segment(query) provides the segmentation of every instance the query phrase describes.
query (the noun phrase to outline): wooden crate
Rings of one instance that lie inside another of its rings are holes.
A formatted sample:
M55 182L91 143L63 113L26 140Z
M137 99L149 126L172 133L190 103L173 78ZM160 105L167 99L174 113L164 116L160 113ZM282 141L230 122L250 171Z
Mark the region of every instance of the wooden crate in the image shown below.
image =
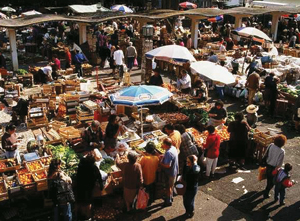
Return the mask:
M265 147L269 145L274 142L275 136L271 136L269 131L267 132L262 132L256 129L255 130L253 137L253 138L257 144Z
M74 128L75 127L70 126L68 127L62 128L61 127L58 131L61 136L62 137L69 140L70 139L78 138L81 137L81 134L79 130ZM75 118L76 120L76 116L75 114Z
M58 131L60 128L64 128L68 125L66 123L58 121L55 120L55 121L50 122L49 125L51 127L56 131Z
M12 194L19 193L21 189L20 182L17 175L16 174L16 178L18 185L14 187L10 187L8 184L8 182L12 181L14 178L14 176L7 176L4 175L3 174L4 178L9 195L10 194Z
M29 172L24 173L20 173L20 172L18 169L16 172L21 185L22 189L27 192L31 192L36 191L36 183L35 183L31 173ZM25 176L23 175L29 176L32 181L31 183L26 184L22 183L22 178L20 177Z
M39 171L45 168L44 167L44 166L40 160L34 160L36 161L26 162L25 165L26 167L29 172L34 172ZM34 164L38 164L40 168L36 169L34 169L30 166Z
M37 171L33 173L33 178L36 183L36 187L37 191L43 191L48 189L48 186L47 173L45 169L44 169ZM44 178L40 179L37 177L40 175L43 174Z
M13 171L19 169L20 169L21 166L17 159L14 159L14 160L16 164L16 166L8 167L0 169L0 173L4 172ZM4 160L0 160L0 164L4 164L6 165L8 161L12 160L10 159L6 159Z
M7 187L4 181L0 182L0 187L3 191L4 192L0 192L0 201L4 201L9 199L7 188Z

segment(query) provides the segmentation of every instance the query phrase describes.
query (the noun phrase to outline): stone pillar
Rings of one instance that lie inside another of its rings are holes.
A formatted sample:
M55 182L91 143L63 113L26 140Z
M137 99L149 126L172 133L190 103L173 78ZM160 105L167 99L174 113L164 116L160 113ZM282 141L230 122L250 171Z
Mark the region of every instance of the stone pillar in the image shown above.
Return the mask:
M278 26L280 15L276 14L272 14L272 23L271 30L273 41L276 41L277 40Z
M16 30L14 29L8 29L10 45L10 48L12 60L13 71L17 71L19 69L18 62L17 43L16 45Z
M236 15L234 16L235 18L235 28L234 26L235 29L241 27L242 25L242 16L240 15Z
M145 54L153 49L153 42L154 41L143 38L142 58L142 62L141 67L142 71L141 78L141 82L145 82L149 81L150 77L151 77L152 69L152 65L147 66L146 59L146 58Z
M199 20L197 20L193 18L192 20L191 29L192 45L196 50L198 46L198 34L199 24Z
M86 29L87 25L83 23L79 23L79 44L82 44L86 42L87 40L87 36Z

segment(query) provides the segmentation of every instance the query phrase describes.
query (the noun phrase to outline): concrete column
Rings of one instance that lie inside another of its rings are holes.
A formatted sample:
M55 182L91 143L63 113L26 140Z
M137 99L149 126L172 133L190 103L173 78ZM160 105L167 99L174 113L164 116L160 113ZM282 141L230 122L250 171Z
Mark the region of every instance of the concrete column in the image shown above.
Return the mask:
M14 29L8 29L10 45L11 56L12 58L13 71L17 71L19 69L18 62L17 43L16 45L16 30Z
M198 34L199 24L199 20L197 20L193 18L192 20L191 29L192 45L196 50L198 46Z
M271 30L273 41L276 41L277 40L278 26L280 15L276 14L272 14L272 23Z
M86 29L87 25L83 23L79 23L79 44L82 44L86 42L87 40L87 36Z
M235 28L234 26L235 29L241 27L242 25L242 16L240 15L236 15L234 16L235 18Z

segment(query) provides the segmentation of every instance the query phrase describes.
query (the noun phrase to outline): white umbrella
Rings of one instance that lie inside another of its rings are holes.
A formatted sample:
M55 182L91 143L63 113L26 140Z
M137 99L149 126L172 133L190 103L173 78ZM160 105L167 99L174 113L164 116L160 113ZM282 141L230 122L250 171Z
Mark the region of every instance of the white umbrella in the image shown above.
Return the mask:
M29 11L21 13L22 16L29 16L34 15L38 15L43 14L39 12L34 10L30 10L32 11Z
M8 12L16 12L16 10L8 6L1 8L1 11Z
M258 29L257 29L253 27L240 27L242 28L238 28L233 31L234 34L234 32L241 36L246 37L254 36L255 37L260 38L265 40L270 41L272 42L271 38L266 34Z
M154 57L159 60L173 59L174 61L181 62L191 62L196 61L196 60L186 47L175 45L166 45L168 46L163 46L152 50L146 53L146 57L153 59Z
M197 62L193 62L190 67L193 74L195 74L197 73L206 77L214 81L217 81L226 84L231 84L235 82L235 79L233 75L226 68L212 62L206 61L199 61Z

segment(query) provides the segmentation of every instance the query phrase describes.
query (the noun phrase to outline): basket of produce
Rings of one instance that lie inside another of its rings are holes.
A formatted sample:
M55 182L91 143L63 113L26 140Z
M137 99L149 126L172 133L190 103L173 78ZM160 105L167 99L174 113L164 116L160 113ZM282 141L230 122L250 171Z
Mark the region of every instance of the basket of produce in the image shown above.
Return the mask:
M27 191L34 191L36 190L35 185L36 185L33 178L31 173L25 168L18 170L17 171L18 180L20 181L20 185L21 184L23 189Z
M36 171L32 173L33 178L36 183L37 192L38 191L43 191L48 189L47 174L47 173L43 168L42 170Z
M9 158L11 159L0 160L0 172L12 171L15 170L20 169L21 166L17 159L13 158Z
M2 180L0 183L0 201L8 200L9 199L8 194L8 193L5 182Z
M44 169L44 167L40 160L35 160L37 161L26 162L26 164L25 164L28 171L30 172L34 172L39 170Z
M18 178L17 174L15 174L11 176L5 176L5 179L4 179L9 193L12 194L19 192L21 189L20 182Z

